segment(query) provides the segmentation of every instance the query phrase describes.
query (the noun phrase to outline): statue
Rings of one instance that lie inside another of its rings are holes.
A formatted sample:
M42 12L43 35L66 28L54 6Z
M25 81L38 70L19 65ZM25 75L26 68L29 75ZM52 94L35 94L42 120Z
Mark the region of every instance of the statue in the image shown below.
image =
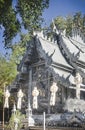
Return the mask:
M23 93L21 89L20 89L17 95L18 99L17 105L17 109L21 109L21 102L23 97Z
M52 106L56 105L55 104L56 93L58 90L58 85L57 87L55 82L53 82L53 84L50 89L51 93L50 104Z
M9 104L8 100L10 96L10 94L8 90L9 89L7 89L4 94L5 98L4 108L9 108Z

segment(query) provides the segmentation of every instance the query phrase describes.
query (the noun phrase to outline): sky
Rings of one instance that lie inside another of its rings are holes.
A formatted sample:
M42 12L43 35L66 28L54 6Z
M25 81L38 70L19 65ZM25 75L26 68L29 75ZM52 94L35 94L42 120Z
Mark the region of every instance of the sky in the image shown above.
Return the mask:
M50 0L49 7L48 9L45 9L44 13L43 11L43 16L45 21L45 25L49 25L52 21L52 19L56 18L58 16L64 16L65 18L66 15L70 15L75 14L75 13L80 11L82 14L85 14L85 0ZM0 53L4 54L5 52L5 50L3 46L2 39L3 41L2 35L3 37L3 31L0 31ZM35 1L36 3L36 0Z
M77 12L81 11L83 15L84 13L85 15L85 0L50 0L49 8L47 10L46 8L43 14L43 16L46 22L46 24L50 23L52 20L54 18L58 16L64 16L65 17L67 15L71 15Z

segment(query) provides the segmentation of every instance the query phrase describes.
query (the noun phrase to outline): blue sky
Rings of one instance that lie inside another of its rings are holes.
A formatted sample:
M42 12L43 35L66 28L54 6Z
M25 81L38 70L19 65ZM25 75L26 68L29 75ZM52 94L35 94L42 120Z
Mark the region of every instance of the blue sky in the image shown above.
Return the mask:
M85 0L50 0L49 8L44 11L43 16L45 19L47 24L51 22L53 17L54 18L57 16L65 16L71 14L73 14L80 11L84 14L85 14Z
M43 11L43 16L45 20L45 23L48 25L52 20L54 18L58 16L64 16L65 18L66 15L73 14L80 11L83 13L81 14L85 14L85 0L50 0L49 8L47 9L45 9L44 13ZM4 54L5 50L4 48L3 50L3 46L2 39L3 41L2 34L3 34L1 30L0 32L0 52ZM35 1L36 3L36 0Z

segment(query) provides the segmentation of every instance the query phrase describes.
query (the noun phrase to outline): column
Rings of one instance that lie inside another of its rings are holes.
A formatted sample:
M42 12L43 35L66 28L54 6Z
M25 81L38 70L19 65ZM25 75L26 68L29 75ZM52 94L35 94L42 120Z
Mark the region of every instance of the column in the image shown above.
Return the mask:
M31 104L32 94L31 95L32 91L32 68L29 68L29 77L28 90L28 103L29 105L29 100Z
M34 126L34 119L32 117L32 112L31 105L32 93L31 95L32 91L32 70L33 69L29 68L29 78L28 82L29 80L28 87L28 114L27 112L28 116L28 126Z

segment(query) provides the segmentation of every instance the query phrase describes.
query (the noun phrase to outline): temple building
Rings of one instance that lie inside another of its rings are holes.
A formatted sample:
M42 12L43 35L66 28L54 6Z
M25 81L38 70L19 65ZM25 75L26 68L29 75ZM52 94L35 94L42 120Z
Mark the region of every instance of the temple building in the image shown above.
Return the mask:
M72 31L72 37L67 37L65 33L65 30L62 32L59 30L54 26L51 37L48 37L45 30L40 31L42 32L35 31L34 34L33 38L27 43L27 49L19 65L18 66L18 72L19 72L16 78L16 87L11 87L11 91L16 90L18 91L20 87L21 88L24 94L22 105L22 110L26 110L26 109L28 105L28 101L29 99L33 112L37 113L41 113L44 111L47 113L57 113L57 112L61 113L65 111L73 112L74 110L79 111L85 111L85 59L85 37L81 32L80 30L74 28ZM35 102L33 105L33 100L35 101L36 99L37 105ZM35 89L37 90L33 92L34 88Z

